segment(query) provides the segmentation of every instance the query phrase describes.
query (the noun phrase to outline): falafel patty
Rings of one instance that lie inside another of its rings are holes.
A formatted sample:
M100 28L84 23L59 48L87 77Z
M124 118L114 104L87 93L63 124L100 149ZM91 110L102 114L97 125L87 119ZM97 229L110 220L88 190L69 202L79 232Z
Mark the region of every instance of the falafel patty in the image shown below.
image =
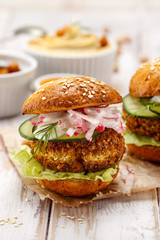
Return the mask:
M43 144L42 142L40 154L35 153L35 158L46 168L62 172L81 172L86 171L95 172L103 170L113 166L121 160L123 155L125 151L125 145L123 136L114 130L106 128L103 132L90 142L86 141L82 142L76 142L72 141L68 142L48 142L47 147L43 153ZM36 148L34 141L30 141L28 145L32 148L34 146L32 150L32 155Z
M140 135L148 136L153 137L156 141L160 141L160 118L158 119L140 118L130 116L123 108L123 119L126 120L126 124L127 128L133 132L134 132Z

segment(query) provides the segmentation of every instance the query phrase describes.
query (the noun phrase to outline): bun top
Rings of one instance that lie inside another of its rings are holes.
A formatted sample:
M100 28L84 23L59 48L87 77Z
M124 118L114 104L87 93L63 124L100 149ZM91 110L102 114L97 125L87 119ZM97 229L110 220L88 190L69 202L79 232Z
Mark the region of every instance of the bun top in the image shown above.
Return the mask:
M122 102L122 98L118 92L114 89L103 82L95 79L96 78L74 76L74 77L63 78L48 82L44 84L35 92L27 99L22 108L22 114L38 114L54 112L59 111L63 111L71 109L75 109L87 107L113 104Z
M130 94L137 98L144 97L150 97L158 95L160 95L160 58L156 58L156 59L149 61L140 66L140 67L131 79L129 88Z

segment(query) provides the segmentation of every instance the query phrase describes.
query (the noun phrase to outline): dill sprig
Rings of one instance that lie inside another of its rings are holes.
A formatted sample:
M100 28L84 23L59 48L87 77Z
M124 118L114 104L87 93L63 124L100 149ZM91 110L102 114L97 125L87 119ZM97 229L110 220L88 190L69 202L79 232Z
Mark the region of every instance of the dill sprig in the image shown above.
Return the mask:
M36 135L44 134L42 136L35 144L32 148L31 150L33 150L35 147L36 145L36 148L32 156L28 161L29 161L35 157L36 153L40 154L42 142L43 142L43 147L42 152L44 152L47 146L47 142L48 143L53 130L54 130L56 137L57 139L58 137L56 128L57 122L55 123L47 124L43 125L43 128L36 132Z

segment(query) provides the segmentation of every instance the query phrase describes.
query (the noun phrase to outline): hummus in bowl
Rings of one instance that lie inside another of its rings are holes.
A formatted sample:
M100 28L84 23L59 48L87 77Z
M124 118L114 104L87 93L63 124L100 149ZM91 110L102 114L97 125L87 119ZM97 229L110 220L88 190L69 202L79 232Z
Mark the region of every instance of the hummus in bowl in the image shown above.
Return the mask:
M111 46L108 42L107 37L103 36L99 39L95 34L91 33L87 33L82 30L79 26L73 25L68 25L62 29L57 31L58 32L54 35L46 35L29 41L28 46L30 48L34 51L37 51L45 54L58 55L86 55L99 54L100 52L107 51L111 48Z
M99 37L95 35L97 34L87 32L83 29L76 25L68 25L63 28L59 30L53 35L47 35L30 40L27 44L25 48L26 51L37 59L39 64L38 71L38 76L45 74L57 72L61 73L76 73L81 75L85 75L89 76L94 77L102 81L106 82L110 81L114 60L115 52L115 46L109 43L107 38L104 36Z

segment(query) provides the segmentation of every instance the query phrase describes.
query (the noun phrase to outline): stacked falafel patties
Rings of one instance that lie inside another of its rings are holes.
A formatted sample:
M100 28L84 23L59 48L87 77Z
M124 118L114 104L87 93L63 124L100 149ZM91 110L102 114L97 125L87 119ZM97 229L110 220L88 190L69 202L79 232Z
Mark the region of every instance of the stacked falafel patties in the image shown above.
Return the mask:
M25 143L29 148L33 158L29 161L25 160L25 164L19 159L23 171L23 166L27 167L28 172L24 171L25 176L34 178L44 187L52 191L68 196L82 196L92 194L106 188L114 179L117 175L119 170L118 164L122 158L125 151L125 147L124 138L122 134L123 130L121 115L116 104L122 102L122 98L118 92L106 84L93 78L74 76L76 77L63 78L53 81L44 84L34 93L27 99L23 106L22 110L23 114L38 114L37 116L21 124L19 129L21 136L30 140ZM41 136L43 131L53 126L53 128L48 138L48 142L44 141L46 137Z
M138 70L133 76L130 82L129 88L130 94L124 97L123 102L123 118L126 122L127 131L125 135L125 140L130 151L137 156L143 159L156 162L160 162L160 58L158 58L145 63L140 66Z

